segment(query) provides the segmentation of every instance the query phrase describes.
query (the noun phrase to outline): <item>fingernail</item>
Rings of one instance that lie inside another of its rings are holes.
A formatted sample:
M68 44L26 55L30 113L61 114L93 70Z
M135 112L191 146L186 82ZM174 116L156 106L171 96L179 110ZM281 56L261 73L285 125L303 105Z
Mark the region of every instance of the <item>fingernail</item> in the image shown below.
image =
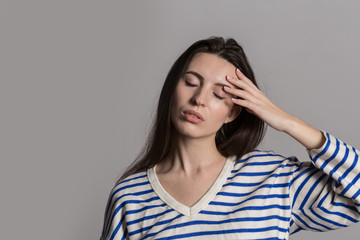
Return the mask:
M230 87L226 86L224 86L225 91L226 90L230 90Z
M232 76L227 75L226 78L229 80L233 79L230 77Z
M238 68L235 70L238 71L240 74L241 72L239 68Z

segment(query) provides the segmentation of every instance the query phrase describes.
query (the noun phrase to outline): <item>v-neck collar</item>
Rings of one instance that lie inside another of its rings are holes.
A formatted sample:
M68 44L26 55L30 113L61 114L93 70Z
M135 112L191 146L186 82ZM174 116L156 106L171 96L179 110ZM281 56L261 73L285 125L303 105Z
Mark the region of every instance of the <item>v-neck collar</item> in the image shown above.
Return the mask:
M153 167L147 170L147 175L150 183L153 189L158 196L163 201L169 206L180 213L184 214L186 216L190 216L196 214L202 210L213 198L220 190L232 170L235 163L235 156L231 156L233 157L228 157L224 165L222 170L213 184L207 192L191 207L189 207L179 202L175 199L164 189L159 180L156 173L156 165Z

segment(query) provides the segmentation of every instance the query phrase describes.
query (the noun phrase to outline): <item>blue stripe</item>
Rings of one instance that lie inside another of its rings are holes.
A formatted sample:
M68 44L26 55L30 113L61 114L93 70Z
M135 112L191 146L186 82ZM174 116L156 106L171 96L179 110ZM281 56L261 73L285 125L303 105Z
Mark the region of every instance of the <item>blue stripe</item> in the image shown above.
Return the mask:
M360 215L360 213L359 209L354 206L351 206L344 203L338 202L332 202L331 204L334 206L339 207L343 207L353 211Z
M115 199L119 199L123 197L130 196L139 196L148 194L154 192L153 189L148 189L150 190L146 190L137 192L128 193L120 196L121 197L119 197Z
M344 156L340 162L330 171L330 176L332 177L335 172L343 165L348 157L349 151L349 149L345 143L344 144L344 145L346 149L345 155Z
M360 194L360 188L352 197L352 199L357 199Z
M258 190L256 189L251 192L246 193L242 193L226 192L220 192L215 195L218 195L232 197L244 197L250 195ZM275 198L289 198L289 194L287 193L285 194L276 194L279 195ZM257 195L260 196L270 196L268 195Z
M245 183L231 182L223 185L223 187L229 186L244 187L250 187L257 186L263 183L265 181L260 181L262 182L252 183ZM277 184L265 184L261 185L258 189L263 188L278 188L289 187L289 183L281 183Z
M285 238L281 239L276 237L271 237L269 238L259 238L256 240L288 240Z
M123 223L125 217L123 216L119 222L116 227L113 231L111 237L110 236L109 240L113 240L118 232L122 224L122 221Z
M333 230L333 229L316 221L312 218L307 215L304 210L301 210L302 214L308 218L311 222L319 226L324 228L325 229L329 230ZM324 230L319 230L322 231Z
M150 202L155 200L159 200L160 198L157 196L147 199L143 200L127 200L123 202L122 202L120 206L126 204L137 204L141 203Z
M290 233L290 235L294 234L304 229L300 228L302 227L298 227L297 229Z
M331 220L331 219L326 218L317 213L312 209L308 209L313 213L313 215L324 221L332 224L339 227L347 227L347 226ZM319 207L318 209L320 209Z
M294 224L294 220L292 218L289 225L290 225L290 227Z
M317 207L323 206L322 205L325 200L326 200L330 193L334 192L333 191L331 187L331 185L333 181L333 179L329 178L328 179L326 185L326 186L330 186L330 189L328 191L322 198L317 205Z
M257 206L250 206L244 207L228 212L216 211L202 210L198 213L209 215L228 215L236 213L242 211L252 211L250 210L256 211L273 209L290 210L290 206L289 205L285 205L271 204L273 205Z
M235 175L231 177L228 177L227 180L231 180L235 177L244 176L266 176L272 173L274 171L271 171L267 172L240 172Z
M256 195L244 200L240 202L234 203L236 202L226 202L212 201L208 204L210 205L227 206L235 206L240 205L248 201L256 199L261 199L278 198L283 198L288 197L288 195L278 194L269 194L267 195Z
M302 182L298 188L297 189L294 195L294 198L292 204L293 208L295 206L295 202L296 202L299 195L302 190L306 184L313 175L317 173L316 169L315 171L314 171L306 177L306 179L302 181Z
M140 176L134 177L127 179L125 179L119 182L115 185L115 187L121 184L134 180L147 177L147 174L145 173L145 174ZM142 170L144 171L138 172L138 173L147 172L145 171L147 170Z
M168 224L177 219L184 216L185 215L180 214L175 217L174 218L162 221L160 221L153 225L145 227L142 227L142 228L132 232L129 234L130 236L133 235L143 232L145 232L149 230L154 227L166 224ZM151 233L147 235L141 238L143 239L147 238L154 235L155 234ZM148 236L149 235L151 236Z
M146 206L142 208L139 209L126 211L125 214L127 216L132 214L136 214L138 213L149 209L161 207L165 207L166 205L164 202L163 204L155 205ZM104 226L104 229L106 229L109 227L106 226L106 228ZM110 214L109 215L110 217Z
M157 234L170 229L179 228L196 225L216 225L229 223L240 222L255 221L253 222L265 221L274 219L278 219L278 220L287 222L291 219L289 218L283 217L275 215L270 215L272 216L262 217L255 217L235 218L218 221L214 221L196 220L182 223L169 226L163 229L159 232L151 234L149 234L146 238Z
M299 208L302 209L303 209L306 203L310 197L311 195L314 191L314 190L322 180L325 176L327 176L326 174L322 174L311 187L304 198L303 199L303 200ZM312 207L312 206L315 202L315 200L314 200L310 207Z
M136 214L146 210L160 207L164 207L168 204L164 203L162 204L154 205L146 206L140 209L133 210L129 210L124 213L127 215Z
M358 160L358 154L357 156L356 151L353 147L353 150L355 154L355 158L352 164L340 178L339 177L339 182L340 182L347 177L348 174L354 169L357 164ZM355 184L358 179L359 179L360 175L358 175L352 180L353 181L346 186L346 188L339 194L343 195Z
M137 220L129 221L128 220L127 225L130 225L145 221L150 219L154 219L155 218L166 214L175 211L172 209L167 209L167 210L161 213L151 215L136 219Z
M274 171L280 169L278 168L292 167L301 165L303 163L297 162L295 163L289 163L278 165L277 165L275 169L274 167ZM238 173L238 172L244 170L241 168L245 166L245 165L243 166L239 169L235 169L231 170L231 174ZM280 162L288 162L284 159L284 160ZM236 176L231 176L233 177L228 177L231 179ZM257 163L254 165L258 165Z
M109 203L111 203L113 198L114 198L115 195L120 191L125 189L134 187L141 186L149 184L149 181L145 181L147 182L142 182L134 184L128 185L125 186L117 189L118 190L113 191L113 192L109 198L112 200ZM117 200L115 200L113 204L108 204L107 208L105 212L108 212L111 205L111 210L113 206ZM120 199L119 197L118 199Z
M118 190L115 190L111 196L111 198L118 192L125 189L136 187L146 185L151 183L149 181L145 181L145 182L136 183L134 184L126 185L122 187L117 189Z
M336 147L334 152L331 157L330 157L323 162L320 168L321 170L325 170L324 169L328 164L328 163L336 157L339 152L340 148L340 143L338 139L336 139Z
M272 227L245 229L233 229L217 231L210 231L196 232L184 234L175 235L170 237L158 238L157 239L157 240L174 239L186 238L198 236L215 235L222 235L236 233L247 233L256 232L254 233L262 232L271 231L275 230L281 232L285 232L288 230L277 226L272 226Z
M271 154L267 153L265 154L258 154L252 155L246 158L242 159L240 159L240 160L236 162L234 166L236 166L236 165L247 161L252 158L268 157L270 156L272 157L276 157L274 156L284 158L286 158L282 156L277 154Z
M243 168L244 167L251 166L260 166L273 165L277 165L284 162L284 160L276 160L278 161L274 161L258 162L251 162L244 164Z
M246 176L247 177L267 176L269 177L267 178L278 177L283 177L292 175L292 172L288 172L274 173L272 175L271 173L279 169L275 169L274 171L264 172L240 172L233 176L227 178L227 180L231 180L236 177ZM269 175L270 173L271 175Z
M109 229L116 215L122 208L124 206L127 204L137 204L146 202L150 202L155 200L159 200L160 198L156 196L157 197L153 197L145 200L128 200L123 202L114 210L111 220L109 221L109 225L107 226L107 230ZM125 217L125 216L126 215L122 216Z
M324 212L328 214L336 215L349 220L355 223L359 221L360 220L357 220L343 213L339 212L334 212L330 211L327 209L323 207L319 207L319 209L320 209Z
M316 162L318 158L320 158L326 151L327 153L328 148L329 148L331 143L330 138L330 136L327 132L326 135L327 141L325 146L323 150L313 158L310 155L310 157L314 163Z
M121 240L125 240L125 238L128 233L128 229L126 228L122 237Z
M296 214L293 212L292 215L296 217L294 218L297 218L299 222L300 222L308 229L310 229L314 231L320 231L319 229L309 226L305 221Z
M312 166L309 167L304 169L301 173L297 175L291 180L289 186L290 184L290 189L292 185L292 184L298 180L296 179L298 179L308 172L312 170L313 169L315 168ZM303 169L302 166L304 164L300 164L302 165L298 168L299 170L295 172L297 172Z
M148 190L132 193L125 194L121 196L120 196L113 201L112 202L112 197L111 200L109 203L105 212L107 213L111 212L118 201L122 198L126 196L139 196L147 194L153 192L153 190L151 189L149 190ZM110 203L113 202L112 204Z

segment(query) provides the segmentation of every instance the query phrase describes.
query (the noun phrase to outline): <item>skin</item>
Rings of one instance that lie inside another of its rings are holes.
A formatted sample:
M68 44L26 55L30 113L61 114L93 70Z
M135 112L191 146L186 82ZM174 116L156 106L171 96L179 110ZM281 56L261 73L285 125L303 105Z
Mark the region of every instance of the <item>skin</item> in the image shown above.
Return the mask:
M236 78L229 75L226 79L238 88L224 88L225 91L237 97L232 99L234 103L245 108L251 113L256 115L269 125L271 127L277 130L288 134L308 149L315 149L321 147L325 142L325 138L321 131L314 128L300 119L286 112L276 105L266 97L264 93L259 90L239 69L236 69Z
M187 206L192 206L206 193L216 179L223 167L226 160L217 150L215 142L215 135L222 125L235 119L241 111L245 110L256 115L276 130L284 132L294 138L308 149L319 148L324 144L325 138L321 132L294 116L284 111L267 98L250 80L230 63L224 59L210 53L198 53L192 59L184 75L179 81L175 90L174 103L171 113L171 120L179 133L178 142L175 154L156 166L156 173L161 184L168 193L177 201ZM183 110L195 110L203 116L204 121L196 124L183 118Z
M214 142L216 133L224 123L227 123L235 119L240 112L241 108L234 108L234 104L231 99L232 95L228 93L224 90L224 85L235 88L235 85L226 81L225 75L233 72L234 77L235 67L227 61L212 54L201 53L196 55L190 63L184 75L179 81L175 90L174 97L174 105L172 106L171 119L181 136L181 141L195 139L201 141L205 141ZM204 118L204 122L197 124L191 123L185 120L182 115L184 110L193 110L200 113Z

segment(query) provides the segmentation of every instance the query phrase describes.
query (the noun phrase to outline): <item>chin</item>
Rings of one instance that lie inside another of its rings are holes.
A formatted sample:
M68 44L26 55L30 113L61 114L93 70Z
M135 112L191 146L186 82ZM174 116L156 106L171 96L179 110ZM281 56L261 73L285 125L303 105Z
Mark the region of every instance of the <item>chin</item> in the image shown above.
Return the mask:
M216 132L212 132L206 131L206 132L202 129L195 129L190 127L186 127L182 126L182 127L176 129L179 135L184 137L197 139L202 138L207 138L211 137L215 139Z

